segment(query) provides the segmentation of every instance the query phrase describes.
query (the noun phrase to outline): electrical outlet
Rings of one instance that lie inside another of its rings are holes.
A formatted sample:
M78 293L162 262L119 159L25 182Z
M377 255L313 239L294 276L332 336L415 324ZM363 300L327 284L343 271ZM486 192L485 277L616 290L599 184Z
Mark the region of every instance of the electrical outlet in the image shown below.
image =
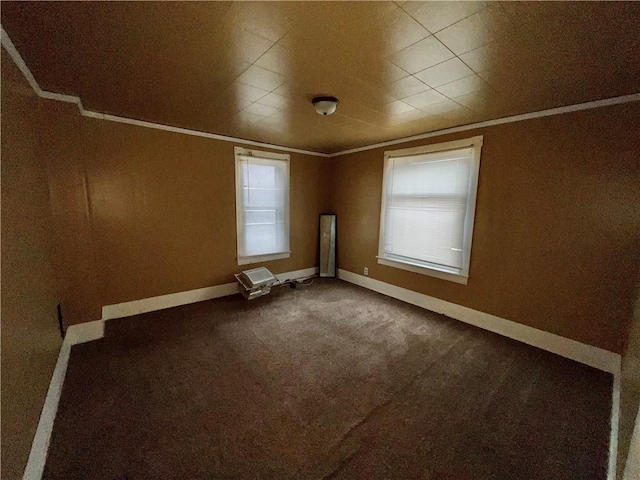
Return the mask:
M367 276L369 275L369 271L368 267L364 267L364 275Z

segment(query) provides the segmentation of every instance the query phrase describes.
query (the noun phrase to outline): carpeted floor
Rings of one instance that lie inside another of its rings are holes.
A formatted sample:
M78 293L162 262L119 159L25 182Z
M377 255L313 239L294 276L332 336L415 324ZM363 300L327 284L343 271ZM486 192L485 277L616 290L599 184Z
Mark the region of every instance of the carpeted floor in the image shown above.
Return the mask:
M163 479L167 478L264 479L389 479L606 479L612 376L520 343L334 279L318 280L306 289L275 289L271 295L248 303L239 295L108 322L105 339L73 347L44 476L51 479Z

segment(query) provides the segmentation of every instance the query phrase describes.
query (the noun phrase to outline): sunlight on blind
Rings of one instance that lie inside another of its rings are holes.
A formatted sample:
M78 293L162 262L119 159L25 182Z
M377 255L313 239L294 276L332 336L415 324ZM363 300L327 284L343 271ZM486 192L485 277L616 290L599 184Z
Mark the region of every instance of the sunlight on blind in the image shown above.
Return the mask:
M241 230L239 256L243 257L275 253L287 252L289 248L288 228L286 220L287 214L287 165L285 161L243 156L239 158L241 165L238 173L241 177L239 182L242 189L240 214Z
M465 218L467 214L467 201L469 193L470 170L473 152L471 148L465 148L450 151L391 158L392 166L387 184L385 222L384 256L390 258L399 257L403 259L422 261L459 269L463 267L463 249Z

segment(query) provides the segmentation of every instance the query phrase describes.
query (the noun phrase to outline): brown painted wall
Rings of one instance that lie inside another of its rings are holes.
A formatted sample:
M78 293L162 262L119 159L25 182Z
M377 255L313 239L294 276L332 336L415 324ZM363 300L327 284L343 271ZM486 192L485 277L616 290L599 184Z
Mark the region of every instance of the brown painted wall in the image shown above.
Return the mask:
M634 312L632 319L628 343L622 359L621 392L618 445L618 478L622 479L625 465L628 455L636 417L640 406L640 284Z
M637 140L640 129L640 105L633 103L490 127L341 156L334 159L332 207L338 215L339 267L360 274L366 266L372 278L403 287L619 353L624 348L640 260L640 145ZM384 151L475 136L484 135L469 282L466 286L377 264L377 256Z
M66 323L71 324L100 319L101 316L98 279L95 260L95 247L91 226L89 199L87 195L87 177L85 169L86 149L84 145L84 122L75 105L58 102L42 101L43 105L41 109L44 126L40 140L41 153L48 166L51 207L54 220L54 260L61 279L62 306Z
M78 114L74 106L55 102L47 102L48 133L42 144L52 171L51 183L53 211L57 220L56 237L67 286L67 316L71 323L99 319L101 306L232 282L234 273L251 267L237 265L236 250L234 143L209 139L83 117ZM264 263L275 273L317 266L317 233L318 215L326 209L328 198L326 187L329 159L291 153L291 258Z
M50 259L50 244L52 229L45 163L38 154L38 116L39 101L8 56L2 51L2 77L1 210L2 260L1 281L2 288L1 323L1 368L2 372L1 415L2 440L1 445L1 477L5 479L21 479L25 467L61 342L57 326L56 306L58 302L57 284Z

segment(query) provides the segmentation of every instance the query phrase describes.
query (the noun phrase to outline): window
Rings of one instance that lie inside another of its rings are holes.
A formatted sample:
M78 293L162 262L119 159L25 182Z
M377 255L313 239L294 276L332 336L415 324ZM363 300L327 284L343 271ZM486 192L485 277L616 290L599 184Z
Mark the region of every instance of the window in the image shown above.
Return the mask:
M236 180L237 251L239 265L290 257L289 244L289 155L264 152L235 147Z
M482 136L468 139L408 149L385 152L381 222L378 263L466 284L468 279Z

